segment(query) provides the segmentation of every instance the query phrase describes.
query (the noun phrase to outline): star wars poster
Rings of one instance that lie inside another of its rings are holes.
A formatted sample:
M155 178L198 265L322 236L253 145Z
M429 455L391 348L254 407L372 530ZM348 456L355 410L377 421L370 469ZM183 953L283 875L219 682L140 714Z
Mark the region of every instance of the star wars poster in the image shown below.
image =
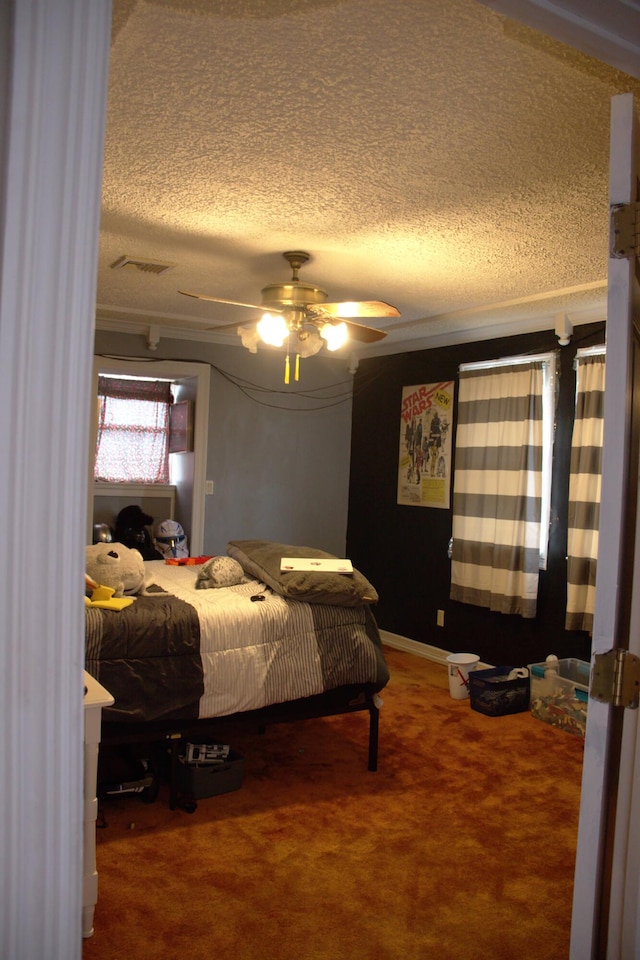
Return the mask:
M451 433L453 409L454 381L448 381L433 384L403 387L402 395L397 504L432 507L448 509L450 505Z

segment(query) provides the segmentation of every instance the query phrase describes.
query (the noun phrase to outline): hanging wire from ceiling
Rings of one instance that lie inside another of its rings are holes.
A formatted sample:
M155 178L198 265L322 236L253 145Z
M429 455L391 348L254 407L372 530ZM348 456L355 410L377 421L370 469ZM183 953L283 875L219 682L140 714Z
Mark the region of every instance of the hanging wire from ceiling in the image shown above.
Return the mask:
M173 362L204 363L212 370L235 387L250 400L262 406L294 413L303 413L323 410L351 401L353 394L353 378L314 388L296 389L281 389L265 386L229 372L206 360L196 360L192 357L151 358L128 357L110 354L98 354L103 358L139 364L169 363ZM261 395L270 398L285 398L290 402L281 404L262 399ZM298 399L306 404L296 407L289 401Z

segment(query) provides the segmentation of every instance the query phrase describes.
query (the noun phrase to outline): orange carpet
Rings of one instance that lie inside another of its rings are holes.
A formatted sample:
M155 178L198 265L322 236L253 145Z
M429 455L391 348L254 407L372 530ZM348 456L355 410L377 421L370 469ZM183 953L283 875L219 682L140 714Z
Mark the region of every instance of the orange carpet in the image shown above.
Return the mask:
M195 813L169 809L165 786L153 805L131 796L101 803L105 826L97 831L99 884L94 936L84 941L83 960L381 960L567 960L583 742L526 714L492 718L449 696L446 668L386 647L392 678L382 695L379 771L366 770L367 714L360 714L270 727L263 735L238 729L231 744L245 756L245 776L241 790L200 801Z

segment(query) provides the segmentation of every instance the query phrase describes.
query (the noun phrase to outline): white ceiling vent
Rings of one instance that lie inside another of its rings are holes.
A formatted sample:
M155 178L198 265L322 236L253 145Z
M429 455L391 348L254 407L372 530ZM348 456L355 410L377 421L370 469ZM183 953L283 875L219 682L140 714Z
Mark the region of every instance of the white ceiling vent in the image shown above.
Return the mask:
M126 256L122 256L111 265L111 269L120 269L126 267L132 267L144 272L157 274L161 274L173 268L175 264Z

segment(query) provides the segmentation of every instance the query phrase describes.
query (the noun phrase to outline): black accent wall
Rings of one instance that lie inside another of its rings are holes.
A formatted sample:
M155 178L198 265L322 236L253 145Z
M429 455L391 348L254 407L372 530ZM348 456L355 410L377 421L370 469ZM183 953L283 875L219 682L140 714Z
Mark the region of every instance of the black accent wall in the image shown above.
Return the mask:
M375 615L381 628L408 638L454 652L472 652L488 663L517 666L544 660L548 654L590 660L590 636L583 632L565 631L567 512L570 454L575 394L574 360L577 348L605 343L605 323L577 326L569 346L560 347L553 331L362 360L355 376L354 389L347 548L347 556L375 585L381 597ZM402 387L451 380L455 381L453 451L455 455L458 368L461 363L552 351L558 351L559 367L548 567L540 576L536 619L528 620L449 600L451 563L446 552L452 530L452 510L397 505L397 479L400 442L400 416ZM437 610L444 610L444 627L437 627Z

